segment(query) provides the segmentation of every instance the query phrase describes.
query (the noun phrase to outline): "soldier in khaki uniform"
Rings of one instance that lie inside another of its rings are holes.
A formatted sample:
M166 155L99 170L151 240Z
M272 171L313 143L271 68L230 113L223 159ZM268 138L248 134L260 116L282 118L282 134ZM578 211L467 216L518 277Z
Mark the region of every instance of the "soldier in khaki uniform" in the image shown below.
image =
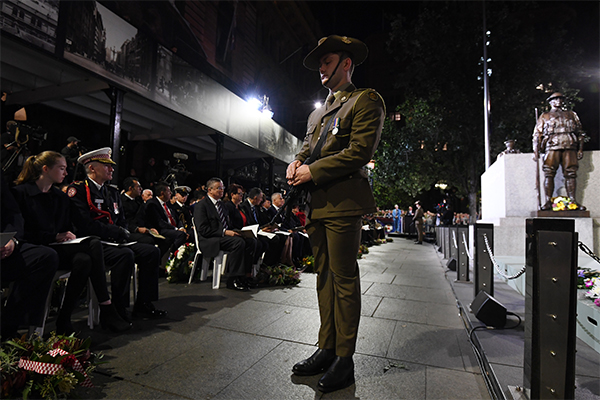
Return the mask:
M367 58L368 50L365 44L356 39L333 35L320 40L317 47L310 52L303 61L306 68L319 71L322 84L330 90L326 104L316 110L309 116L306 135L302 149L287 169L288 183L294 186L310 182L310 212L306 228L311 240L317 274L317 286L321 325L319 333L318 350L309 358L294 365L293 372L297 375L314 375L326 370L318 385L319 391L328 392L346 387L354 383L354 365L352 359L355 350L361 305L361 297L358 265L356 259L361 237L361 216L377 210L364 166L371 160L379 141L385 115L385 105L380 95L372 89L357 89L350 80L355 66L361 64ZM313 152L321 134L327 135L318 159L309 165L302 164ZM320 132L333 119L327 132Z

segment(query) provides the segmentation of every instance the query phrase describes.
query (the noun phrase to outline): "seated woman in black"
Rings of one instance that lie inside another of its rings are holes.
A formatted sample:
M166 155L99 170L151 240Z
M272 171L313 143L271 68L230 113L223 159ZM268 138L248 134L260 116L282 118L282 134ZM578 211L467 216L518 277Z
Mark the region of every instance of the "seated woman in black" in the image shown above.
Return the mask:
M240 230L245 226L247 226L247 220L245 215L239 208L239 204L242 203L244 190L242 186L237 184L231 184L227 190L227 195L224 203L226 212L229 218L230 227L236 230ZM264 250L260 241L255 238L244 237L246 244L245 261L246 281L249 286L255 286L255 283L252 279L252 265L257 263Z
M71 334L74 330L71 324L71 314L89 277L100 304L100 319L102 326L116 332L121 332L130 328L131 324L121 318L112 304L107 289L103 252L101 242L96 238L89 238L80 243L64 243L77 237L71 232L70 205L68 196L53 185L62 183L67 174L67 164L63 155L53 151L45 151L36 156L31 156L26 160L23 169L15 182L14 194L22 213L25 224L24 238L30 243L47 246L54 243L62 243L50 246L59 254L59 269L69 269L71 273L66 289L65 296L57 318L56 331L60 334Z

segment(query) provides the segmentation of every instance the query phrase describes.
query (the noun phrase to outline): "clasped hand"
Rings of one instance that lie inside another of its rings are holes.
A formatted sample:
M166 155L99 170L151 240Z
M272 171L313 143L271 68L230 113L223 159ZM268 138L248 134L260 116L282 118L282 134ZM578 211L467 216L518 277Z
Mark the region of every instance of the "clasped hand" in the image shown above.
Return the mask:
M298 159L289 164L286 173L286 178L289 185L296 186L308 182L312 180L312 175L308 166L309 165L302 164Z

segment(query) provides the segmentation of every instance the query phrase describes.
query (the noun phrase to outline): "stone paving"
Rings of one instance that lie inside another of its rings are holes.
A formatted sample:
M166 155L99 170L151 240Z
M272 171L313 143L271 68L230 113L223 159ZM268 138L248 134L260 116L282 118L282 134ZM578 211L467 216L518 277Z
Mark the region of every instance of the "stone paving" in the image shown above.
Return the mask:
M83 336L91 335L94 349L104 353L106 364L101 365L94 375L95 388L79 392L80 398L109 399L458 399L490 399L489 395L460 317L446 268L433 245L416 245L410 240L395 238L393 242L370 247L370 252L359 261L362 280L363 303L355 363L356 385L333 393L323 394L315 389L320 375L312 377L297 377L291 374L291 365L315 352L319 323L314 274L303 274L301 283L294 287L263 287L245 293L224 289L212 290L210 281L190 284L170 284L162 279L160 286L161 299L155 305L169 311L168 318L161 320L134 320L133 330L121 335L113 335L99 328L91 330L85 325L85 313L80 311L74 324Z

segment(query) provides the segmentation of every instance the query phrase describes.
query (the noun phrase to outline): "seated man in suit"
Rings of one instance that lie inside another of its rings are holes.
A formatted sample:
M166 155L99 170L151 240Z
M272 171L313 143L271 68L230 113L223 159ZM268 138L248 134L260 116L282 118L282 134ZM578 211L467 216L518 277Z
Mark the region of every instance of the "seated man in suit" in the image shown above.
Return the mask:
M130 240L153 245L161 243L156 243L152 235L147 231L151 231L158 236L158 230L145 227L141 215L140 210L144 204L141 198L142 187L138 180L133 177L129 177L124 180L123 185L124 191L121 195L121 200L130 233Z
M216 257L220 251L229 252L226 267L228 271L227 288L246 291L249 289L245 279L244 261L245 241L240 235L231 229L222 201L224 190L223 182L218 178L211 178L206 185L208 195L194 206L194 221L198 236L198 245L204 257Z
M186 232L180 220L171 212L171 208L169 207L172 194L171 190L168 184L164 182L159 182L155 185L154 192L154 197L148 200L146 204L145 220L148 226L155 229L171 243L169 251L173 253L188 240L189 236Z
M89 236L97 236L103 241L119 244L130 241L130 233L127 229L127 223L119 192L107 183L112 180L115 162L111 158L111 149L106 147L83 154L78 160L84 167L87 176L85 180L72 183L69 187L67 193L71 201L71 216L78 237ZM134 263L138 266L139 273L137 297L132 314L144 317L157 318L166 316L166 311L156 309L152 302L158 299L158 274L160 258L160 251L154 246L142 242L124 246L103 245L105 264L112 268L111 280L112 294L112 301L123 320L130 321L125 309L129 304L129 285Z
M268 224L271 218L268 217L267 212L262 210L260 206L264 196L262 190L256 187L249 190L247 199L240 204L239 208L245 215L249 225L253 225L257 224L261 226ZM277 265L280 261L282 252L286 237L279 235L269 238L260 234L258 238L262 243L265 250L265 255L263 262L267 265Z

